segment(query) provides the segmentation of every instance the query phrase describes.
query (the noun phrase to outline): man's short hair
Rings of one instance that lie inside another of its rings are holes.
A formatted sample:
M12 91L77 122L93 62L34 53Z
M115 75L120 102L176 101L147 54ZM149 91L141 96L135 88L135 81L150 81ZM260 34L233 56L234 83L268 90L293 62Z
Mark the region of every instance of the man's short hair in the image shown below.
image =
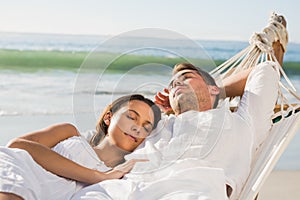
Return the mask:
M207 72L203 70L199 67L197 67L189 63L179 63L174 66L172 73L174 75L179 72L185 70L189 69L190 70L196 71L203 79L206 84L209 85L218 87L213 77ZM216 108L218 104L219 98L219 93L216 97L213 107L214 108Z

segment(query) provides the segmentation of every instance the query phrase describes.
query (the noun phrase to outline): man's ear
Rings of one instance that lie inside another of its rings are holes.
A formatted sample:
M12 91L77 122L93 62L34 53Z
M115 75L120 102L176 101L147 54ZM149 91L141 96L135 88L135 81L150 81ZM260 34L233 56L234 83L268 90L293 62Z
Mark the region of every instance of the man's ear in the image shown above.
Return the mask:
M211 95L215 96L219 94L220 92L220 91L219 87L211 85L209 85L209 91Z
M111 111L109 111L104 115L103 119L104 123L108 126L110 125L112 115Z

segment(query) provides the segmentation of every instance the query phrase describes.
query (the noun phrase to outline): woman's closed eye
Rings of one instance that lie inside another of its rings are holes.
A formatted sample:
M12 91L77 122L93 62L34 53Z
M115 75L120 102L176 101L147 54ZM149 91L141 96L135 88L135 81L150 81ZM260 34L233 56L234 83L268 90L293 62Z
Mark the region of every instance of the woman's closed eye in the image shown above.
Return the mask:
M126 117L129 119L133 120L137 120L137 116L132 112L130 112L130 111L126 113Z
M143 126L144 130L149 134L152 130L152 125L151 124L147 124Z
M133 110L129 110L126 114L126 117L131 120L136 122L137 124L139 120L142 120L137 112ZM153 126L151 122L147 121L143 122L142 123L142 127L147 134L148 135L150 134L153 128Z

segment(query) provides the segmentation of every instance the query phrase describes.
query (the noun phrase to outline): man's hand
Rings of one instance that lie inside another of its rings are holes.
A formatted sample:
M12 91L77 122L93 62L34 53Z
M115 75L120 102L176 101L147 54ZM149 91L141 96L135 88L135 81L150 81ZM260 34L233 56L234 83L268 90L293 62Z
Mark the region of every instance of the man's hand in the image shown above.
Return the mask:
M173 113L173 111L170 105L169 97L169 93L168 89L165 88L164 91L164 93L160 92L157 93L155 97L155 101L154 99L155 104L157 104L157 105L162 111L163 112L167 114Z

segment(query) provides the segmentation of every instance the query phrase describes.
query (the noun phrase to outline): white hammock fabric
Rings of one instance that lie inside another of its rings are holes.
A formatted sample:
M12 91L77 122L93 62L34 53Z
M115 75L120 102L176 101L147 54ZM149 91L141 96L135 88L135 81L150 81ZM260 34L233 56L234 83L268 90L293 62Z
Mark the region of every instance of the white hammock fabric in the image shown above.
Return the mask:
M267 138L258 151L252 163L252 168L246 183L238 199L245 200L252 200L255 198L268 176L271 172L282 154L300 127L300 105L296 106L289 103L288 100L282 91L284 90L292 95L298 100L300 100L300 98L297 94L295 88L283 70L275 57L272 45L274 42L279 40L285 51L288 40L288 36L285 28L282 24L282 18L273 12L268 25L261 33L255 33L250 39L250 45L236 55L219 66L211 72L211 76L218 76L222 79L249 68L255 67L260 63L269 60L276 62L278 65L277 69L281 74L286 83L285 85L281 80L279 84L280 88L278 98L278 104L280 104L280 111L274 115L278 122L274 123ZM285 112L284 105L289 106Z
M280 157L300 127L300 112L291 114L288 118L282 118L279 122L275 123L270 131L270 134L262 145L253 163L251 171L247 181L240 195L239 199L244 200L253 200L256 196L269 175L275 166Z

